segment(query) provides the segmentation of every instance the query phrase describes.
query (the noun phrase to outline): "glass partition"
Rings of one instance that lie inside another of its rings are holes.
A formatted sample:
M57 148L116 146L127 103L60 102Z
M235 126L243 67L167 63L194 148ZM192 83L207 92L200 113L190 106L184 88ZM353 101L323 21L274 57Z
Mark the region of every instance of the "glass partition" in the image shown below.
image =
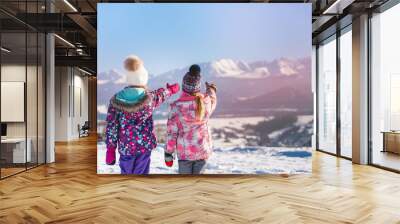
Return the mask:
M3 33L1 35L1 48L2 46L1 67L1 121L2 131L1 144L2 178L26 170L26 163L31 161L31 151L26 149L28 145L26 139L26 118L25 107L27 66L26 65L27 56L26 47L26 32Z
M0 11L0 45L1 49L0 66L0 83L1 96L0 101L1 140L0 149L0 178L4 178L36 166L45 163L45 89L45 62L46 58L45 45L46 43L45 34L26 24L12 17L12 14L5 14ZM44 12L44 1L1 1L0 6L17 13L40 13Z

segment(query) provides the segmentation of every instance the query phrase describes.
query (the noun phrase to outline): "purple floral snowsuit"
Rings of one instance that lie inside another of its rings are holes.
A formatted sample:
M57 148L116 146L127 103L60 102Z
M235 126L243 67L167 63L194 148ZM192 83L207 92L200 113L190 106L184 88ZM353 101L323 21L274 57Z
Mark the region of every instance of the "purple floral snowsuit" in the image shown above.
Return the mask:
M154 109L161 105L171 94L168 89L161 88L154 91L146 92L145 96L138 102L134 104L126 104L117 100L114 95L110 101L107 115L106 140L107 150L114 150L118 149L120 156L120 162L121 172L124 174L148 174L149 170L151 150L153 150L157 145L157 140L155 135L153 132L153 120L152 116Z

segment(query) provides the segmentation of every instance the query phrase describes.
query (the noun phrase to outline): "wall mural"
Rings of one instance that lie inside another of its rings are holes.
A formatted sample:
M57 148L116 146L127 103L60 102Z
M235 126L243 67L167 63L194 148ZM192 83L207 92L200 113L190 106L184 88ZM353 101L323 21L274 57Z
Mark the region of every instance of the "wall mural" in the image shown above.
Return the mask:
M98 4L98 10L98 146L98 174L289 174L310 173L312 160L311 139L313 132L313 98L311 87L311 4L261 4Z

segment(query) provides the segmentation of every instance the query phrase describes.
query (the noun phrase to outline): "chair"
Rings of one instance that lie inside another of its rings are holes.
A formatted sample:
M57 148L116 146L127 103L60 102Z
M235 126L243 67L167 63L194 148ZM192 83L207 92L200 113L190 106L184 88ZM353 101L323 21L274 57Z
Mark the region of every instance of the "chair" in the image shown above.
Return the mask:
M78 125L79 138L84 137L90 136L89 135L90 125L89 121L85 121L85 122L82 126Z

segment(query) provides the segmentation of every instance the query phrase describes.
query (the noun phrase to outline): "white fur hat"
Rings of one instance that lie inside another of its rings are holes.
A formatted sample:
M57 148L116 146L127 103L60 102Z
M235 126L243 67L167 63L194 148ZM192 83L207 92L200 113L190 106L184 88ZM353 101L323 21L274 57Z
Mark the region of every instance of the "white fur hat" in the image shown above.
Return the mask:
M124 62L124 66L127 72L126 75L126 81L128 85L141 86L147 86L148 80L148 72L144 66L142 61L139 57L134 55L131 55L126 58Z

